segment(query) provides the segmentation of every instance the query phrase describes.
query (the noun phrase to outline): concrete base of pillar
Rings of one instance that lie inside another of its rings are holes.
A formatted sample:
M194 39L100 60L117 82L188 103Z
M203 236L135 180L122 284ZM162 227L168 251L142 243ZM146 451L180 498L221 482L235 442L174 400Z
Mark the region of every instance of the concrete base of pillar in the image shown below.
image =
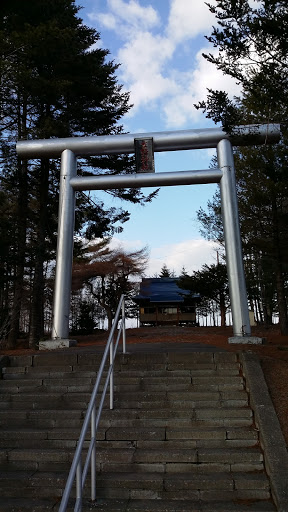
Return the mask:
M235 336L233 337L229 337L228 339L228 343L231 344L249 344L258 345L265 344L266 340L265 338L253 336Z
M39 350L53 350L61 348L67 348L77 346L77 342L76 340L66 339L62 339L58 338L60 339L53 339L45 341L40 341L39 344Z

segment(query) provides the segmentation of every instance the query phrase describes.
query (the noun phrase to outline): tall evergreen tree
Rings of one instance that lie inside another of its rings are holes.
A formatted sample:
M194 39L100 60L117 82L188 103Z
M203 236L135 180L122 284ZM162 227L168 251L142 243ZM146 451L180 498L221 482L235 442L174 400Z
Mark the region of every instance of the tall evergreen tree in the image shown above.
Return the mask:
M242 85L242 96L231 100L225 92L209 89L208 100L200 103L195 107L203 109L207 116L218 122L222 123L228 132L237 124L281 122L287 118L288 66L288 7L286 1L262 0L251 5L248 0L217 0L215 5L209 5L210 10L215 14L218 24L207 39L215 47L219 49L218 55L208 54L203 56L224 73L233 77ZM235 153L241 226L246 261L251 263L250 272L254 272L254 277L251 282L258 282L261 292L261 297L265 299L266 316L267 322L272 314L273 292L271 286L271 281L275 283L274 291L277 297L277 310L282 334L288 334L287 299L287 230L288 208L287 133L284 125L283 137L280 144L273 146L255 147L238 149ZM261 265L261 280L255 273ZM208 228L208 219L200 213ZM216 199L215 207L219 210L219 204Z
M159 276L160 278L175 277L174 271L172 271L166 266L165 262L161 268Z
M11 258L14 264L9 276L10 282L9 312L10 318L9 344L14 347L19 332L19 319L23 294L25 277L29 270L29 283L31 295L30 345L34 345L43 334L44 266L55 257L59 162L46 160L25 162L16 157L15 142L20 139L112 134L120 133L122 129L118 122L130 107L128 94L123 92L116 78L117 64L108 59L108 51L97 47L99 32L83 24L74 0L33 0L26 2L19 0L2 0L0 8L0 73L1 95L0 99L1 121L1 191L5 194L8 190L13 198L14 210L13 220L15 237L13 241ZM90 203L81 195L77 208L76 230L90 237L111 233L114 221L123 222L129 218L128 212L121 210L106 211L103 204L98 203L92 215ZM128 157L110 157L82 159L80 173L103 172L120 173L132 172L134 162ZM150 200L153 195L146 198L139 190L123 191L123 198L135 202Z
M214 264L209 266L206 264L202 266L201 270L195 272L190 276L186 274L179 279L178 283L179 287L191 291L192 295L196 291L200 294L199 311L205 312L205 317L210 312L215 312L215 305L220 313L221 321L221 326L226 326L226 314L229 304L229 299L228 282L226 265L220 263L216 265Z

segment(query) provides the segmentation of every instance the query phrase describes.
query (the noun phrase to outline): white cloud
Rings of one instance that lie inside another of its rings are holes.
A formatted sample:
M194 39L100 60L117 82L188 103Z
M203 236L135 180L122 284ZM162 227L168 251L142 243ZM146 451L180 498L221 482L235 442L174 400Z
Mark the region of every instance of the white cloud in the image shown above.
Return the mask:
M122 0L107 0L107 6L110 12L97 14L97 18L105 27L119 30L119 36L122 30L123 36L133 37L131 35L138 31L145 31L146 29L150 29L156 26L160 23L160 19L156 10L150 5L147 7L143 7L137 0L130 0L126 2ZM90 13L90 19L95 19L96 16L92 13Z
M165 105L163 105L163 109L167 126L175 128L179 128L189 122L197 122L202 115L201 111L197 111L193 105L206 98L207 94L207 88L211 88L217 90L225 90L231 97L240 94L240 89L235 80L228 76L224 76L217 68L202 57L202 53L209 53L216 54L217 51L210 48L202 48L197 52L195 61L196 65L194 69L187 72L178 74L178 89L176 94L166 99Z
M113 14L109 13L101 13L103 14L99 14L96 19L99 20L102 25L106 28L111 30L115 30L117 27L117 19ZM95 17L92 12L89 16L89 17L91 20L95 20Z
M173 50L170 41L159 36L154 36L148 32L142 32L131 41L126 44L119 50L118 59L122 63L120 72L122 81L129 84L128 89L131 89L131 101L134 105L135 109L142 104L145 104L164 95L170 94L175 89L175 85L173 81L163 73L164 62L169 58ZM160 56L156 57L158 51Z
M189 39L194 38L199 35L207 32L215 22L215 17L209 10L207 6L203 1L179 0L172 0L171 5L167 30L169 37L175 41L180 42ZM210 3L215 4L216 2L212 0Z
M174 270L176 274L180 274L183 267L184 266L188 274L200 269L205 264L211 264L216 262L216 252L217 244L210 241L199 239L187 240L174 244L169 244L153 248L151 252L149 264L146 274L152 276L159 273L162 267L165 263L170 270Z
M171 0L161 10L162 20L153 5L143 5L141 0L107 0L107 11L95 14L90 13L90 19L97 19L105 28L115 32L116 37L122 40L115 61L122 63L118 70L120 82L124 84L124 89L130 92L130 99L133 107L126 116L132 118L142 107L157 111L164 122L167 129L182 128L200 121L203 116L202 112L196 110L194 104L207 97L207 86L215 89L223 89L237 95L239 89L231 78L226 77L202 57L202 51L211 52L217 51L211 47L199 50L199 40L195 39L200 35L209 34L215 21L215 17L209 10L204 0ZM179 68L178 56L187 56L187 70ZM211 0L212 5L217 0Z
M110 245L111 249L116 249L120 248L126 251L131 251L138 250L143 248L143 241L139 240L121 240L116 237L113 237L110 242Z
M127 78L134 80L139 77L143 77L157 73L161 70L164 71L164 65L166 62L172 55L174 49L171 41L158 35L154 35L147 31L143 31L132 40L134 41L129 41L120 49L118 54L122 59L122 66L124 61Z
M193 72L193 92L196 97L203 97L206 93L206 88L208 87L217 90L223 89L231 95L238 95L240 90L235 80L228 76L224 75L212 64L203 58L202 53L217 55L217 50L208 46L202 48L197 52L196 59L197 65Z
M147 276L151 277L156 274L159 274L164 264L171 270L175 271L176 275L181 273L184 266L188 274L198 270L205 264L209 265L215 263L217 259L216 252L218 245L214 242L201 239L191 239L176 243L167 244L150 249L150 256L146 273ZM133 251L143 248L143 241L139 240L121 240L116 237L113 237L110 244L110 248L121 248L127 251Z

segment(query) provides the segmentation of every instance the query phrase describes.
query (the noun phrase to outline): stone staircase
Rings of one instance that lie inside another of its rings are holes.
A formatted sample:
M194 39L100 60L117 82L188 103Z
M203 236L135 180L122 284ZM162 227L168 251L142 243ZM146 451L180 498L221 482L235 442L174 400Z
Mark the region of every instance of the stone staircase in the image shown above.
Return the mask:
M98 479L96 504L89 503L89 489L82 511L134 512L189 512L268 512L276 510L271 498L269 481L265 472L263 457L237 354L221 352L191 353L158 352L152 353L135 353L117 356L115 372L115 406L114 411L104 410L98 434L97 455ZM43 353L32 356L1 358L2 378L0 385L0 512L34 512L50 510L57 511L95 378L102 356L90 350L73 350L54 353Z

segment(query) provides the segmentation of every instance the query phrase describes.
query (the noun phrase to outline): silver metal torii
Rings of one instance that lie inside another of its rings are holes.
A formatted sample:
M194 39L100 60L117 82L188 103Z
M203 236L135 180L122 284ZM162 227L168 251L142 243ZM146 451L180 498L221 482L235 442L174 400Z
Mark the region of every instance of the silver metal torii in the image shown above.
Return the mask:
M232 145L241 146L279 142L281 134L280 124L264 124L235 127L232 134L227 134L221 127L217 128L134 134L127 134L27 141L19 141L16 147L19 157L24 159L61 157L60 191L59 196L59 217L53 313L52 337L50 341L40 343L40 348L55 348L69 346L75 344L69 337L69 324L75 207L75 190L104 190L120 188L131 188L184 185L211 183L220 183L221 198L227 267L233 324L234 338L239 342L247 342L251 334L243 261L239 221L234 162ZM213 148L217 148L218 168L203 170L162 173L151 173L127 175L102 175L90 177L77 177L77 156L108 154L125 154L134 153L134 139L153 138L153 146L155 152Z

